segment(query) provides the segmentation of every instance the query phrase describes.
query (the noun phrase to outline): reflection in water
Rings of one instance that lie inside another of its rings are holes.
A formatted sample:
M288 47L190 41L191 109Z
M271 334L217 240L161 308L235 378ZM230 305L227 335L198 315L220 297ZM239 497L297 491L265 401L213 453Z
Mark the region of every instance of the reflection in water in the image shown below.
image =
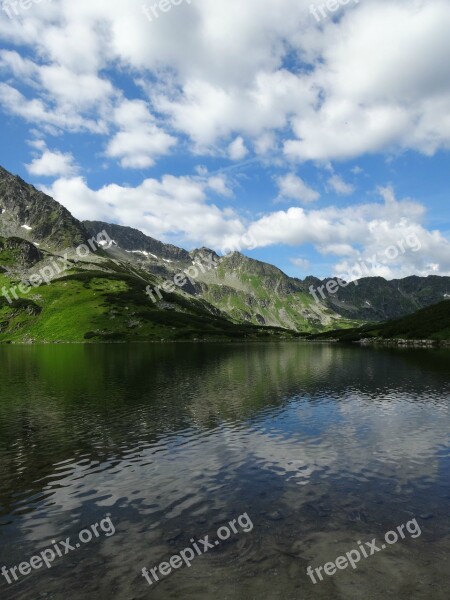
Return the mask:
M284 598L447 598L445 557L449 549L449 351L354 348L290 343L237 345L191 344L18 347L0 347L0 565L16 566L57 539L64 539L110 513L117 530L116 536L90 544L48 569L35 572L11 587L0 581L1 596L24 599L47 598L157 598ZM217 526L247 511L255 524L251 534L234 538L201 558L189 569L179 570L150 589L139 571L163 561L189 544L189 539L214 532ZM353 548L356 541L378 537L415 516L421 523L423 535L415 540L407 539L361 564L356 571L343 571L314 587L305 572L307 564L320 565Z

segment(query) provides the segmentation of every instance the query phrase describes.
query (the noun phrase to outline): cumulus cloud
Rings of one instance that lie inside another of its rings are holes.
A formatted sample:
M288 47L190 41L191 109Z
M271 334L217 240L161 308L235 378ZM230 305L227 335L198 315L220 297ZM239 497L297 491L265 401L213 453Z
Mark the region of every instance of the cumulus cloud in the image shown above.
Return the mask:
M52 177L69 176L75 174L78 169L74 162L74 156L70 153L64 153L57 151L51 151L45 148L41 156L34 159L31 163L26 165L27 171L32 175L39 176Z
M32 124L36 127L40 127L45 133L56 134L61 130L71 132L88 131L92 133L105 134L107 130L105 123L91 118L85 117L76 112L70 111L66 111L62 112L49 105L40 98L28 99L19 91L8 83L0 83L0 103L7 112L22 118L27 122Z
M119 159L122 167L127 168L146 168L155 164L155 158L168 153L176 143L176 138L168 134L156 125L154 118L143 101L136 100L132 101L125 100L115 109L113 118L114 124L120 129L109 142L106 151L107 156Z
M245 234L245 224L231 207L220 208L208 200L207 189L212 186L217 188L218 182L210 179L205 181L187 177L176 177L166 175L161 180L147 179L135 187L108 185L96 190L90 189L83 177L61 178L42 189L64 205L79 219L104 220L137 228L158 239L170 241L175 237L177 242L189 245L204 245L220 248Z
M228 197L232 196L233 194L232 190L227 186L227 181L225 177L221 176L212 176L207 180L207 184L208 188L212 190L221 195Z
M355 190L354 186L350 184L345 182L341 176L335 174L329 178L328 181L329 186L337 193L341 195L348 195L352 194Z
M315 159L345 159L366 153L399 148L415 149L426 154L432 154L440 148L448 148L450 143L450 119L442 113L442 105L450 101L450 75L444 70L442 56L449 53L450 41L446 33L450 24L450 4L437 0L433 3L419 2L363 2L356 10L348 11L337 27L330 24L325 27L320 50L323 61L311 76L321 93L322 100L309 115L295 115L292 122L296 138L285 142L286 155L302 160Z
M320 194L315 190L310 187L299 177L292 173L278 178L277 182L279 189L279 199L293 199L303 203L309 203L317 201L320 197Z
M242 160L248 154L248 150L245 145L243 138L239 136L229 145L228 150L229 157L233 160Z
M310 13L310 0L221 0L179 4L152 24L143 16L141 0L130 0L125 4L99 0L94 3L63 0L57 3L40 3L27 11L26 18L12 21L0 11L0 35L9 44L28 48L33 59L20 58L14 51L3 51L0 66L13 77L0 92L0 102L6 110L38 124L74 131L83 129L108 136L109 115L122 93L117 79L104 75L118 66L132 73L158 113L152 128L140 137L127 131L111 141L114 155L126 166L148 162L154 150L151 137L159 148L168 144L165 124L168 119L172 131L189 136L194 152L229 151L233 160L240 160L245 151L241 137L260 154L281 145L287 158L300 161L345 159L372 152L411 149L430 155L450 145L450 78L445 61L450 52L450 4L445 0L424 1L396 0L367 0L342 7L339 20L325 19L318 25ZM139 159L135 161L121 154L125 140L136 146ZM231 136L236 139L228 149Z
M305 272L310 268L311 264L309 260L302 258L291 258L290 261L294 266L298 267L301 271Z
M360 261L369 261L376 255L378 267L371 274L389 278L402 277L414 274L426 275L433 274L450 275L450 242L441 232L427 230L423 224L425 213L424 206L409 199L397 200L392 188L379 188L379 192L383 199L383 203L358 204L343 208L329 207L319 210L307 210L303 208L292 207L285 211L279 211L267 214L252 222L249 228L249 234L256 242L257 247L285 244L296 246L311 244L323 255L333 254L345 258L336 264L334 274L338 275ZM388 248L402 243L406 250L398 252L394 260L386 254Z

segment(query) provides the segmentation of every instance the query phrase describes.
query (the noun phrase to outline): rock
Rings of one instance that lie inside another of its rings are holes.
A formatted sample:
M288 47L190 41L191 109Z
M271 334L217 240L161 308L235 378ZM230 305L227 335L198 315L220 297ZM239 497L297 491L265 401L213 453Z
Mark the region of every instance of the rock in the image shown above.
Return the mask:
M283 519L283 517L279 510L277 510L267 514L267 519L271 520L272 521L278 521Z

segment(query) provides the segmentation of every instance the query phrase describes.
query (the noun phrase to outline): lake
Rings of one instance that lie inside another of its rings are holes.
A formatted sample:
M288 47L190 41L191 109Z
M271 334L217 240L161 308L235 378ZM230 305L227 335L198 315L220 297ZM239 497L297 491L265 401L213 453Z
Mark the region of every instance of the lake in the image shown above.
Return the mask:
M0 575L0 598L24 600L51 599L166 600L289 599L448 599L450 584L448 561L450 549L450 350L347 347L323 344L275 343L249 344L177 344L0 346L0 567L5 566L8 578ZM218 543L182 566L162 567L158 579L143 577L142 568L154 569L207 535ZM315 584L307 573L359 548L360 560L329 575L319 568ZM72 543L94 524L99 524L93 539L59 556L54 545L69 538ZM55 559L24 575L17 567L52 546ZM370 555L368 542L376 538L379 547L387 531L397 532L399 540Z

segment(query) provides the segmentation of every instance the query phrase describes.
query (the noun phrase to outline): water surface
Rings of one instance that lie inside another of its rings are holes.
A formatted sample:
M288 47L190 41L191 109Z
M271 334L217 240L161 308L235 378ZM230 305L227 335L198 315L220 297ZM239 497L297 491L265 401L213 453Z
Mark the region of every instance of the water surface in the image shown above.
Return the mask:
M450 547L450 441L450 350L378 349L295 343L273 344L147 344L83 346L0 347L0 566L15 566L51 545L53 540L63 540L109 515L116 528L115 536L102 537L10 585L0 576L0 597L22 600L141 599L345 599L447 599L450 583L447 566ZM245 512L252 519L253 531L240 533L150 587L140 573L143 566L151 568L187 547L192 539L215 534L217 528ZM416 517L422 536L406 539L359 563L357 570L346 569L314 586L306 574L307 565L320 566L355 548L358 541L372 540Z

